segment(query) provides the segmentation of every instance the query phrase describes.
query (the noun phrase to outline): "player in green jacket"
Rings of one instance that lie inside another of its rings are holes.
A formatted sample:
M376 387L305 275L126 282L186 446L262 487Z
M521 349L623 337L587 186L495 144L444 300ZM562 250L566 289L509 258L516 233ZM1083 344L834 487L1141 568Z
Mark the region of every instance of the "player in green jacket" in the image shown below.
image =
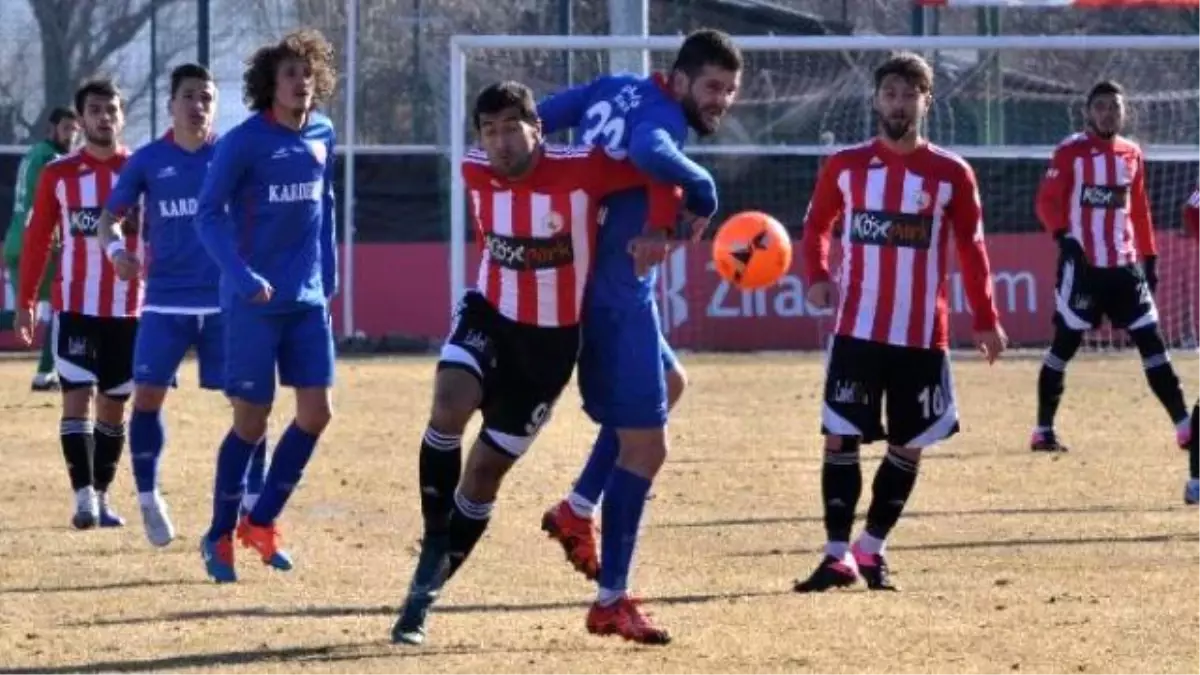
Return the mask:
M15 298L24 233L32 207L39 178L44 166L73 148L79 129L77 114L71 108L61 107L51 111L46 138L31 147L20 163L14 193L14 205L12 217L4 241L4 263L7 281ZM47 391L57 389L58 383L54 370L53 347L48 336L43 342L40 359L32 385L34 391ZM39 292L39 314L44 322L50 319L49 303L52 283L56 273L56 259L48 267Z

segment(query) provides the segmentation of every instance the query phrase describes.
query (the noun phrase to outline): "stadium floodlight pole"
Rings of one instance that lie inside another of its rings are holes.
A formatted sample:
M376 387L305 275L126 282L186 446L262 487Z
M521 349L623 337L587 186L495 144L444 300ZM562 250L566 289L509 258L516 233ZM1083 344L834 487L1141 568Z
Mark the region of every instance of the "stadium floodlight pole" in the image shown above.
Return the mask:
M456 40L462 36L454 35L450 42L450 102L449 109L451 138L449 163L450 185L450 200L449 255L450 279L449 318L453 318L456 305L466 287L466 262L465 258L466 226L465 182L459 165L466 152L465 137L467 131L466 92L466 64L465 53Z
M344 136L342 213L342 312L343 336L351 339L355 333L354 306L355 291L354 280L355 261L354 248L355 233L354 222L354 195L356 156L357 76L358 0L346 0L347 27L346 32L346 63Z
M206 68L210 67L211 37L211 0L198 0L197 5L197 62Z
M643 41L649 37L649 0L608 0L608 8L610 33L615 36L634 36ZM650 66L650 50L643 45L635 50L620 49L616 48L610 50L609 57L610 73L632 73L644 76L649 74Z

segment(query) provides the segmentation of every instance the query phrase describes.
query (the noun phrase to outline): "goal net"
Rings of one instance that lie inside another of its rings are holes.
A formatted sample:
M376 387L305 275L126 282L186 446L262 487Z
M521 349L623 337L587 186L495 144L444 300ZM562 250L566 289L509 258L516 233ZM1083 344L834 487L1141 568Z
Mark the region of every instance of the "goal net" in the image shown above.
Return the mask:
M822 158L838 147L873 136L872 71L892 50L911 50L924 54L936 71L935 96L926 135L969 159L979 178L1000 311L1016 345L1034 346L1048 344L1053 316L1056 248L1034 215L1035 193L1054 145L1082 126L1083 97L1094 81L1115 78L1127 89L1130 112L1126 133L1141 144L1147 157L1147 178L1156 227L1161 282L1157 296L1164 329L1173 347L1195 347L1197 332L1197 257L1195 243L1181 238L1181 208L1197 185L1199 45L1193 36L894 37L854 36L846 37L738 37L747 62L738 101L715 138L690 142L687 152L712 171L719 184L721 211L716 221L745 208L773 213L797 237ZM832 326L832 317L804 303L799 259L789 275L775 287L745 294L721 282L709 265L706 246L680 243L660 270L660 309L669 339L680 347L704 350L819 349ZM473 95L489 82L513 78L531 86L540 97L612 72L668 69L681 38L514 36L455 36L451 49L449 111L453 168L473 141L468 115ZM477 253L457 169L452 171L452 298L472 283ZM953 340L960 345L970 339L969 312L957 274L950 283ZM1088 345L1103 349L1124 347L1126 338L1103 327L1089 335ZM592 123L605 124L597 110Z

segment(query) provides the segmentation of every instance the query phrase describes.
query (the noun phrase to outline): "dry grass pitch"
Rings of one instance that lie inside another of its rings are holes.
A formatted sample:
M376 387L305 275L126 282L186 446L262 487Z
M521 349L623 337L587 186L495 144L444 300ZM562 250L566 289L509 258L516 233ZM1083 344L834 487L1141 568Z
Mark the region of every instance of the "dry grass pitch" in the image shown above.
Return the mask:
M192 368L170 403L168 448L162 477L182 538L163 551L144 542L126 458L118 479L116 504L131 523L124 531L73 532L68 524L72 504L57 439L58 398L26 391L29 361L0 361L4 438L0 484L0 671L373 672L611 671L1026 672L1198 672L1198 513L1180 503L1186 456L1172 448L1167 420L1145 386L1136 356L1079 358L1070 371L1059 431L1075 450L1065 457L1033 456L1026 448L1038 361L1016 359L993 368L961 358L955 368L965 433L929 453L909 512L892 537L891 556L903 594L870 594L858 589L802 598L790 592L791 581L815 565L823 536L819 506L820 450L815 434L821 361L812 355L688 356L692 385L673 422L673 454L655 490L640 551L636 587L677 640L667 648L640 648L586 634L582 621L594 590L537 529L541 512L568 489L593 434L572 389L540 441L507 484L488 536L446 593L424 649L391 646L387 635L410 574L420 530L415 457L428 406L431 359L350 360L341 365L336 418L282 524L300 567L285 577L242 555L240 584L220 587L206 581L196 547L208 520L214 449L228 422L223 399L195 391ZM1197 391L1197 359L1176 356L1190 399ZM285 397L272 423L280 431L292 402ZM880 455L864 460L867 486Z

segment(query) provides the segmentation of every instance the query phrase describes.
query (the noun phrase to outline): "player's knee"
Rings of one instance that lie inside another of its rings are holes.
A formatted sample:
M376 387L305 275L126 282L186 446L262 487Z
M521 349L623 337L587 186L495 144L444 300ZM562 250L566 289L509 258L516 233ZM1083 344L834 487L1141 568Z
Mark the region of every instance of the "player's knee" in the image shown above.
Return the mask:
M673 408L681 398L688 384L687 373L680 365L676 364L672 369L668 370L665 374L668 408Z
M668 452L665 427L653 429L621 429L617 431L620 445L617 465L633 473L649 479L653 478L665 462Z
M516 460L501 450L493 446L482 436L476 441L468 455L458 490L469 500L480 503L490 503L495 501L504 479Z
M67 418L81 418L86 419L91 418L91 404L95 389L89 386L83 387L64 387L62 398L63 403L62 408L63 416Z
M448 434L459 435L463 433L472 414L478 409L482 399L482 388L476 376L461 369L446 369L439 372L436 379L429 426L440 432Z
M166 388L162 387L143 385L139 385L135 387L132 403L134 410L141 412L155 412L162 408L167 392Z
M1057 361L1065 365L1068 362L1075 356L1083 341L1083 332L1069 329L1060 328L1055 331L1051 347L1048 354Z
M1132 330L1129 334L1144 362L1148 359L1160 357L1166 354L1167 349L1161 333L1156 324Z
M114 397L101 393L95 397L95 417L96 421L114 425L122 423L124 418L125 404L125 398Z
M331 395L329 389L322 387L307 387L296 389L296 425L304 431L312 435L319 436L327 427L331 421L333 416Z
M249 443L256 443L266 435L271 406L252 403L244 400L234 398L233 403L233 431L242 440Z
M852 455L857 456L860 450L861 440L858 436L832 435L825 435L825 451L827 455L839 455L845 457Z

